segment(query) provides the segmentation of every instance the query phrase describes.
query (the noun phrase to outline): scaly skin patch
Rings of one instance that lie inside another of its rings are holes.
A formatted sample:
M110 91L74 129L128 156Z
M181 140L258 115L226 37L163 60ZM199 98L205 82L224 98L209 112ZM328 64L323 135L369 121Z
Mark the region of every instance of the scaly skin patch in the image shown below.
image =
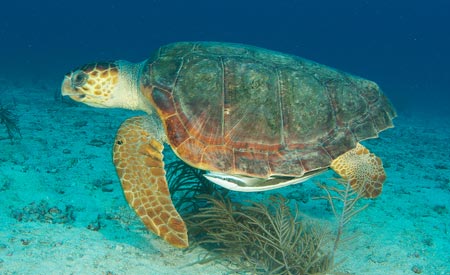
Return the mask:
M367 148L358 143L355 148L341 155L332 162L330 167L344 179L348 180L353 189L365 197L372 198L376 197L381 194L383 185L386 178L386 175L380 158L369 152Z
M116 169L122 184L123 191L128 202L141 219L147 228L171 244L176 247L183 248L188 247L188 243L187 230L185 224L173 205L166 180L162 153L163 149L162 143L149 133L147 131L145 125L145 117L134 117L125 121L120 128L116 137L113 156Z

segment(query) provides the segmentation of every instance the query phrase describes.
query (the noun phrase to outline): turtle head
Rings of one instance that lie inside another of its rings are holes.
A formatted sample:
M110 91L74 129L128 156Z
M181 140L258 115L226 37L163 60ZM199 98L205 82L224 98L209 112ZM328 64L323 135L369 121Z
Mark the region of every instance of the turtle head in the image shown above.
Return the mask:
M147 111L142 106L146 105L138 89L138 77L140 69L140 64L135 64L124 61L114 61L112 62L105 62L91 63L77 68L66 74L62 83L61 91L63 96L67 96L76 101L81 102L94 107L107 108L123 108L135 110L139 109Z

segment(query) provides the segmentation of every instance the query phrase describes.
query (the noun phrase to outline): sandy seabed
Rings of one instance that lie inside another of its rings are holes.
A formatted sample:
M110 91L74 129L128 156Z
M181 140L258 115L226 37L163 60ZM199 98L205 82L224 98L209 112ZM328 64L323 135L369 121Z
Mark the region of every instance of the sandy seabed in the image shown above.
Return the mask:
M22 138L11 143L4 126L0 124L0 225L0 274L110 274L245 274L228 269L228 263L218 261L201 264L196 263L207 252L201 248L179 250L169 246L146 230L125 201L111 159L111 149L116 131L123 120L136 114L130 111L97 109L60 99L55 93L56 87L50 88L44 84L22 86L0 79L0 103L17 115ZM334 271L352 274L393 274L450 274L450 117L425 117L420 114L400 114L394 121L396 127L381 133L380 138L364 142L368 148L382 158L388 175L383 194L377 199L368 201L369 207L352 220L347 230L358 237L342 245L337 256L344 260ZM326 201L311 200L312 196L321 192L312 180L303 184L260 194L233 194L234 198L258 199L278 192L297 200L300 211L327 224L333 224L333 218ZM333 175L329 172L315 179L326 181Z

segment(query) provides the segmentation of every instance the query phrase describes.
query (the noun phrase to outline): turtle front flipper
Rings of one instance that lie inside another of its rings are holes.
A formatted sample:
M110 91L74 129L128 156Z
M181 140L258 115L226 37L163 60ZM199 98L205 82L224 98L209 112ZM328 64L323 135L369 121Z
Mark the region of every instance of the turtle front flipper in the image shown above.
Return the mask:
M125 196L129 204L135 211L141 219L147 228L168 242L176 247L183 248L188 246L187 230L185 224L173 205L166 180L162 153L163 147L160 130L153 117L142 117L132 117L123 123L117 133L114 148L113 157L117 172L120 179ZM154 134L150 134L147 129L156 131Z
M341 155L331 163L330 167L343 178L349 181L351 187L365 197L372 198L377 197L382 191L383 184L386 178L386 176L381 159L372 153L370 153L368 149L358 143L355 148Z

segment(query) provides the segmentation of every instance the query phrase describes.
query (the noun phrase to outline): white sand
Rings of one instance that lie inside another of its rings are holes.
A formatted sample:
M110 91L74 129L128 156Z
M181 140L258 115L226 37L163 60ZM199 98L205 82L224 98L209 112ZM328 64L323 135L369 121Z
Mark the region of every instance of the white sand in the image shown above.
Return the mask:
M54 87L48 89L42 88L19 87L7 81L0 81L0 103L11 105L13 112L19 115L19 125L23 138L16 144L1 138L7 136L0 124L0 256L0 274L235 274L220 263L194 264L205 251L199 248L185 251L172 248L145 230L124 199L111 160L111 149L115 133L121 122L135 113L121 110L104 110L64 103L54 100ZM336 270L356 274L450 274L450 163L450 119L401 114L395 121L396 128L383 132L380 138L364 143L374 152L383 159L388 175L383 194L377 199L370 201L369 208L354 218L347 230L358 234L358 238L341 246L338 256L347 258ZM310 200L311 193L321 194L312 181L302 185L275 190L306 201L299 203L300 210L327 223L333 218L325 201ZM38 214L32 217L35 221L17 221L17 215L30 209L38 209L41 200L62 213L73 213L74 221L70 223L49 223L59 221L51 217L37 221ZM243 198L260 198L261 194L238 194ZM327 172L317 180L325 180L333 174ZM89 230L98 225L100 221L100 230Z

